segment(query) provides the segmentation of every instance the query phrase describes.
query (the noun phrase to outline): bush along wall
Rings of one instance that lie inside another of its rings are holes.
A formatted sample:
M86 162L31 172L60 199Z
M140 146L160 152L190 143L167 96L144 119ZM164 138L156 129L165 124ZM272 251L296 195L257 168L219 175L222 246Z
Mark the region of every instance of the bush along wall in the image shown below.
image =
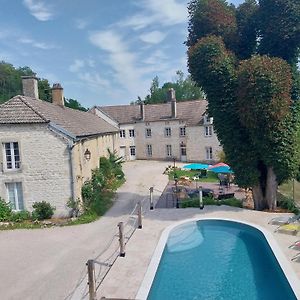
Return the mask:
M109 152L109 158L101 157L100 160L100 167L92 171L92 176L91 180L85 182L82 188L83 210L83 214L78 218L84 221L90 222L91 219L95 219L104 214L112 205L116 189L124 183L125 179L124 174L122 170L122 158L117 157L115 153Z

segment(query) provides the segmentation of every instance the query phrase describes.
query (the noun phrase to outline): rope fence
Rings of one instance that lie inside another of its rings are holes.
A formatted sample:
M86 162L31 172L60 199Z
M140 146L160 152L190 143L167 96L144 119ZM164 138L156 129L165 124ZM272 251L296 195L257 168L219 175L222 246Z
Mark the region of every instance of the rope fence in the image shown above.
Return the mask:
M151 208L151 202L149 206L149 197L145 196L142 200L137 202L132 210L124 222L119 222L116 227L115 231L103 250L92 259L89 259L85 266L83 267L78 280L73 290L63 299L66 300L80 299L82 300L87 299L88 295L90 300L95 300L97 292L109 271L119 256L125 257L125 247L137 228L142 228L142 215ZM153 187L150 191L150 200L153 199Z

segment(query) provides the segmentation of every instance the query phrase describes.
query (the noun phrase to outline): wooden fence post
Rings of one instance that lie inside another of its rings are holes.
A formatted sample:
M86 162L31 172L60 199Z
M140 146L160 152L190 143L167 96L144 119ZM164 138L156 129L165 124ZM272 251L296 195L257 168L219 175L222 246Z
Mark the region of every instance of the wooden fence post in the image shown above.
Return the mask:
M92 260L88 260L87 263L88 276L89 294L89 300L96 300L95 280L94 263L94 261Z
M120 255L121 257L125 257L125 252L124 235L124 226L123 222L119 222L118 226L119 228L119 237L120 251Z
M142 205L140 200L138 203L138 212L137 210L138 214L138 228L141 229L142 229Z
M204 208L203 197L202 186L199 186L199 208L202 210Z
M153 210L154 209L153 198L153 189L155 188L151 187L150 186L149 192L150 190L150 210Z

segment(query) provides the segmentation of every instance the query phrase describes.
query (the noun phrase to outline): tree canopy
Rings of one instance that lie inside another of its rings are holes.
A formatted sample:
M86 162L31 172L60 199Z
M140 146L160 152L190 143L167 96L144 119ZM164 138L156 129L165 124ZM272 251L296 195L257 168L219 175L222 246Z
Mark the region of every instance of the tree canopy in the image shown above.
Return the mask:
M276 204L276 193L278 184L287 179L294 177L299 170L300 158L300 90L299 86L300 78L297 66L300 44L300 0L261 0L257 2L253 0L247 0L237 8L222 0L195 0L190 2L189 9L190 19L189 23L188 50L188 60L189 70L197 84L203 87L208 99L208 111L214 118L215 130L226 154L226 158L235 172L237 181L241 186L252 187L256 209L274 208ZM223 28L224 24L228 24L228 29Z
M150 93L143 100L139 97L138 103L144 100L145 104L150 104L161 103L166 102L167 93L170 88L174 89L176 93L176 97L177 101L185 101L190 100L203 99L205 96L202 89L192 80L190 76L185 77L183 71L177 71L175 80L171 82L166 82L160 87L159 79L158 76L154 77L150 89Z
M15 68L13 65L3 61L0 61L0 104L4 102L17 95L22 95L22 82L21 77L26 76L35 75L34 71L27 66L23 67ZM48 80L43 78L38 78L38 84L39 98L44 101L51 102L52 100L51 88ZM75 109L86 111L87 109L82 106L77 100L73 99L69 99L65 98L65 106Z

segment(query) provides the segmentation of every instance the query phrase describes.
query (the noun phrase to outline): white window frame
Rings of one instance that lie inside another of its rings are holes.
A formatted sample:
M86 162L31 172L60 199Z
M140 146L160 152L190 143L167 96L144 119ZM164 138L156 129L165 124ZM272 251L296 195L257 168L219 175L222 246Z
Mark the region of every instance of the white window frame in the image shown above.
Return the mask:
M24 210L25 206L24 205L23 190L22 183L20 182L10 182L5 184L7 193L7 198L10 203L11 206L14 211L19 211ZM10 196L9 190L9 186L12 186L14 195L14 202L11 201ZM19 201L20 202L22 202L22 206L24 207L20 207ZM17 185L21 185L20 186L19 192L17 186ZM21 197L20 201L19 198L19 197ZM20 191L20 195L19 193Z
M205 137L211 137L213 133L213 127L211 126L204 126L204 133Z
M135 130L133 129L129 129L129 136L130 138L134 138L135 136Z
M20 151L19 142L15 141L13 142L3 142L3 153L4 159L3 159L5 166L4 164L4 169L8 171L10 171L19 170L21 167L21 156ZM7 151L6 147L7 143L9 145L9 149L8 149L10 153L9 155L11 158L11 162L10 160L11 166L11 168L8 167L7 153L5 152ZM16 156L17 156L15 152L14 143L18 144L17 145L19 160L16 160Z
M119 134L120 132L120 138L126 138L126 132L123 128L123 130L120 130Z
M146 147L146 152L148 157L152 157L153 153L152 145L151 144L147 144Z
M182 137L186 136L186 127L180 127L179 129L179 133L180 137Z
M166 156L168 157L172 157L172 145L166 145Z
M151 138L152 136L152 132L151 128L146 128L145 131L146 138Z
M136 147L134 146L130 146L130 156L136 156Z
M165 137L171 137L172 136L172 132L171 127L165 127Z
M213 151L212 147L207 147L205 148L206 152L206 160L213 160Z

